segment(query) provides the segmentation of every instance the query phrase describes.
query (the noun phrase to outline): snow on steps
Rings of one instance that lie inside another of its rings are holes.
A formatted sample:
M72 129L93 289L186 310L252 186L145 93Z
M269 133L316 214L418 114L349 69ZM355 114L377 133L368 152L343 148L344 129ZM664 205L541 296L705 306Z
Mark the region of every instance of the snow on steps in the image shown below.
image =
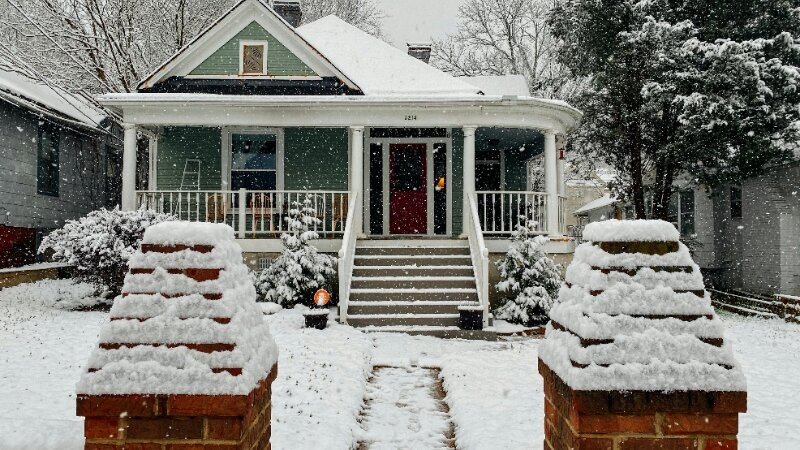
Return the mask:
M463 305L478 305L478 297L468 244L462 240L370 240L358 242L356 247L354 275L351 281L351 293L348 314L348 324L370 331L397 332L413 334L430 334L445 337L462 337L477 336L481 333L460 333L458 306Z
M402 333L410 335L421 335L437 337L445 339L484 340L493 341L497 340L497 334L492 328L478 331L463 330L456 326L394 326L370 326L361 328L363 331L371 333Z

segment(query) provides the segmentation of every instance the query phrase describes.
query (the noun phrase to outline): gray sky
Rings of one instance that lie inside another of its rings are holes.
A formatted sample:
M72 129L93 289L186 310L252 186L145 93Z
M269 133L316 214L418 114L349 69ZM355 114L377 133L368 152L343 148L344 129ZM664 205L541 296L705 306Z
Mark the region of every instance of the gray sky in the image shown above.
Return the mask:
M458 7L465 0L376 0L387 16L384 21L384 32L388 41L395 46L405 49L407 42L429 41L433 38L440 38L456 30Z

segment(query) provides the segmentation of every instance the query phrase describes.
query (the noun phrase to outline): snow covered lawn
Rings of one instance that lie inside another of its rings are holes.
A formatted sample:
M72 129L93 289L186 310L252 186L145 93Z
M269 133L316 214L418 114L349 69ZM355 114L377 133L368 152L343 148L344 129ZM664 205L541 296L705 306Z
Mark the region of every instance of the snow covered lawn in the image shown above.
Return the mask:
M273 448L278 449L350 449L360 438L368 436L359 420L373 365L399 367L440 367L451 421L455 426L457 447L461 450L539 448L542 441L542 384L536 368L538 339L496 343L446 340L402 335L365 335L349 327L334 325L322 332L302 329L302 317L298 311L283 311L267 318L280 350L279 376L273 387ZM45 281L0 291L0 450L78 450L82 448L82 419L74 416L74 388L107 313L71 312L61 308L86 303L81 299L92 292L88 286L74 286L68 281ZM749 450L800 448L800 439L792 431L800 426L800 376L800 326L780 322L724 316L730 339L747 375L750 411L741 418L740 449ZM385 399L379 391L371 391L377 402L391 397L393 391L385 390ZM442 427L421 427L433 433ZM427 390L427 382L415 383Z

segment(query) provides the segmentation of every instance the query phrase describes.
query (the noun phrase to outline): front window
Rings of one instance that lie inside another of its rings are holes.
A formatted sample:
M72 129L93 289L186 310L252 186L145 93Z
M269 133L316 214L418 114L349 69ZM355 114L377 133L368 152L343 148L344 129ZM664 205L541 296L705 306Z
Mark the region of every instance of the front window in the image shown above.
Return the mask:
M261 191L277 190L277 134L233 134L232 139L232 151L231 184L233 190L243 189Z
M37 190L38 194L59 197L60 167L60 155L59 144L60 138L58 128L48 124L40 124L38 132L37 185Z

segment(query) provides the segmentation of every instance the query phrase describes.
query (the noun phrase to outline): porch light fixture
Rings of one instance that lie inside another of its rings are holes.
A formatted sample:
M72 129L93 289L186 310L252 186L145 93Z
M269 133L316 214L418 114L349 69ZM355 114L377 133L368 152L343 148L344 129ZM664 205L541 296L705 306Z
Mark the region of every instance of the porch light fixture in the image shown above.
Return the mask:
M438 181L436 186L436 190L439 191L441 191L445 189L446 183L445 177L441 177Z

